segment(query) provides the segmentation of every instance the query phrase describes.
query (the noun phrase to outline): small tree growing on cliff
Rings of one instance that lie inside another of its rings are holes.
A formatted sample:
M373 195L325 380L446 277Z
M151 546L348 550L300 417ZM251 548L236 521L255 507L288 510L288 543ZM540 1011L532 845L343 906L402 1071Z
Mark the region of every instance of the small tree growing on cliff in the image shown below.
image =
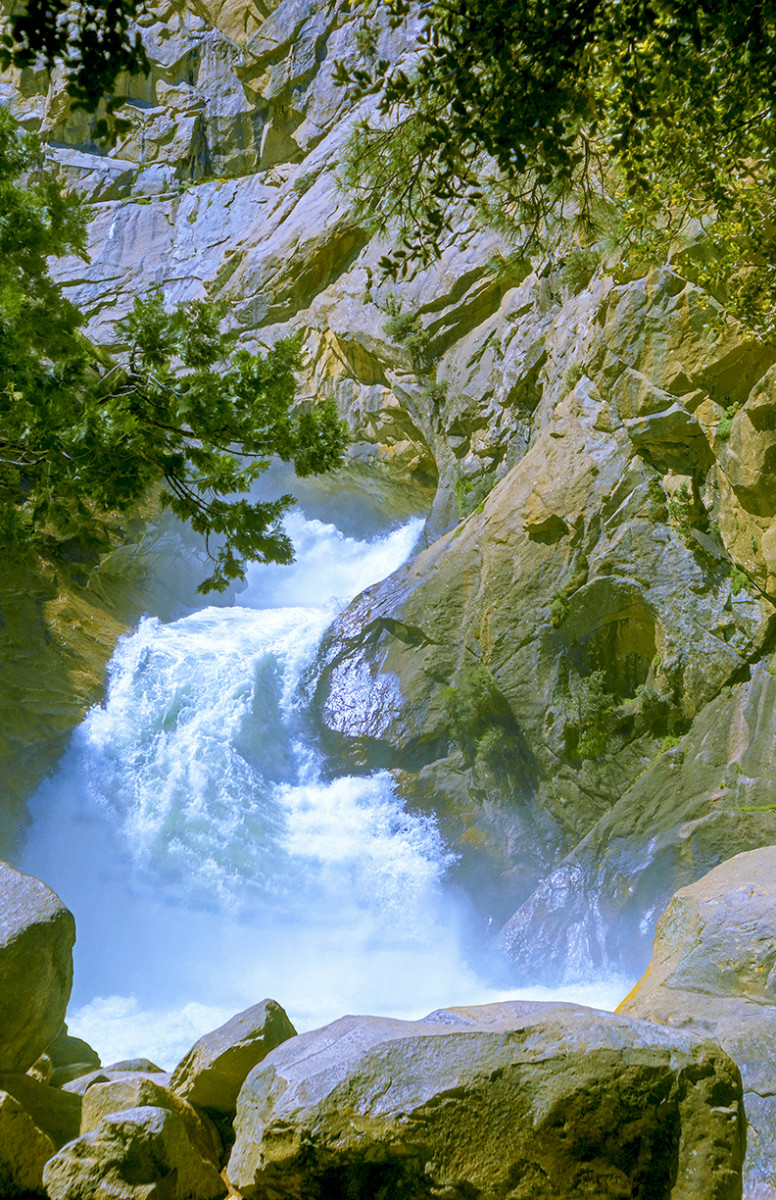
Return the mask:
M377 95L378 119L364 120L354 136L342 175L365 220L399 231L398 244L383 264L391 275L434 257L460 224L467 204L476 220L488 217L512 231L525 256L542 252L568 257L571 239L612 249L624 274L643 271L689 237L705 239L704 251L693 268L700 281L724 295L729 307L756 329L769 332L776 318L776 240L772 197L776 168L776 8L748 0L437 0L381 0L393 24L419 16L419 33L411 71L381 58L340 65L335 79L358 96Z
M221 590L243 575L247 560L289 563L294 551L279 521L293 497L253 503L243 495L275 454L293 465L301 477L340 465L347 436L331 402L297 413L292 410L299 346L292 340L280 341L265 356L235 349L235 335L220 333L217 309L196 301L167 313L160 291L138 301L118 328L128 347L128 365L115 365L79 333L83 319L48 274L47 257L84 251L85 219L76 199L62 195L53 178L45 171L34 139L19 136L8 113L0 108L0 546L5 552L26 548L49 551L69 539L98 550L105 542L105 519L132 509L153 485L161 485L161 502L206 538L215 569L199 590Z

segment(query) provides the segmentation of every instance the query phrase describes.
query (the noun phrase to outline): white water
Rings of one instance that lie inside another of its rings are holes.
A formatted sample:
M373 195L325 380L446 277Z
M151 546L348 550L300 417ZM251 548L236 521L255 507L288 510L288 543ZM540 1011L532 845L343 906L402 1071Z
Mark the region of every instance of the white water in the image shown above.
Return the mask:
M169 1068L201 1033L268 995L281 1002L299 1028L309 1028L352 1010L414 1017L443 1004L481 1002L500 997L466 963L461 943L464 916L443 880L451 860L432 819L406 813L388 772L328 779L305 725L301 683L330 619L353 595L399 566L411 552L422 523L417 519L378 539L360 542L295 511L286 522L298 554L292 567L252 567L238 608L209 607L165 625L150 617L121 642L111 663L107 698L78 728L55 776L40 787L30 803L33 830L17 866L46 880L73 910L77 925L74 996L68 1019L71 1031L92 1042L107 1062L142 1054ZM609 1007L623 992L616 980L607 988L575 989L573 999ZM549 995L512 989L508 995Z

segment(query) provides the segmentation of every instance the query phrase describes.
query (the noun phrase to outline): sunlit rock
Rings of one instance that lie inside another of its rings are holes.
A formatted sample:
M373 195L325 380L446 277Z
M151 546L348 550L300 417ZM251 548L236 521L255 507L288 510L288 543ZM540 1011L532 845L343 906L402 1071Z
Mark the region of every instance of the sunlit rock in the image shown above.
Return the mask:
M81 1116L80 1133L85 1134L96 1130L105 1116L129 1109L148 1107L161 1108L177 1114L183 1122L191 1143L203 1158L218 1164L221 1154L221 1143L217 1130L205 1115L197 1113L188 1102L163 1085L141 1074L135 1073L101 1083L94 1083L84 1094Z
M72 1141L46 1163L43 1179L50 1200L145 1200L152 1196L164 1196L166 1200L216 1200L225 1195L226 1189L215 1166L200 1155L191 1144L183 1120L176 1114L160 1107L140 1107L106 1116L95 1130Z
M72 949L75 937L75 927L72 915L55 893L39 880L15 870L5 863L0 863L0 1071L22 1072L30 1067L53 1039L61 1027L70 993L72 980Z
M476 1008L441 1010L416 1023L370 1017L346 1017L280 1046L248 1076L237 1105L236 1140L226 1174L245 1200L302 1200L343 1194L358 1200L384 1195L397 1199L426 1196L568 1200L594 1195L602 1200L638 1194L685 1200L735 1200L740 1194L743 1129L740 1077L734 1063L717 1047L687 1034L573 1005L510 1002Z
M50 1138L40 1129L17 1101L7 1093L0 1091L0 1194L9 1198L18 1196L43 1195L42 1174L45 1163L54 1154L55 1148Z
M267 999L236 1015L223 1025L201 1037L172 1072L171 1087L173 1091L193 1104L222 1113L234 1113L238 1093L248 1073L273 1049L297 1033L282 1007L273 1000Z
M118 1068L108 1067L91 1070L62 1085L63 1091L82 1096L93 1086L118 1080L131 1079L138 1075L151 1081L163 1087L167 1087L170 1082L170 1073L159 1071L128 1071L120 1066Z
M748 1124L743 1196L752 1200L772 1200L776 1195L773 1166L776 1149L776 847L771 846L738 855L675 894L658 924L653 957L647 973L619 1008L622 1013L693 1031L715 1040L734 1058L741 1071Z

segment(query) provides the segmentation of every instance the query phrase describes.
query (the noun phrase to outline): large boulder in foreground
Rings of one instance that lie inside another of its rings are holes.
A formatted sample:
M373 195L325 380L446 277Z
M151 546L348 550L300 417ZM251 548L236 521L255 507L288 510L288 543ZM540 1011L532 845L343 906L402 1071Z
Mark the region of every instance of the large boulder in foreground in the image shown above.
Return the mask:
M746 1200L776 1200L776 930L776 846L741 853L675 894L658 925L652 962L645 976L621 1005L620 1012L696 1031L718 1042L736 1061L742 1073L748 1126L744 1186Z
M50 1200L162 1200L219 1200L227 1191L215 1166L201 1157L191 1144L183 1121L177 1114L158 1107L140 1107L105 1116L95 1131L86 1134L69 1143L46 1164L42 1178Z
M19 872L0 861L0 1072L26 1071L54 1039L62 1027L72 982L72 949L75 939L74 918L54 892L38 879Z
M325 1200L336 1195L355 1200L418 1200L432 1196L486 1200L624 1200L637 1195L677 1200L739 1200L744 1134L740 1076L734 1063L719 1048L692 1035L572 1004L508 1002L475 1008L441 1010L418 1022L349 1016L290 1041L272 1052L248 1077L238 1099L235 1143L227 1169L230 1184L247 1200Z
M221 1113L234 1114L238 1093L248 1073L273 1049L297 1033L283 1008L274 1000L266 999L231 1018L227 1023L201 1037L173 1071L171 1088L189 1102Z

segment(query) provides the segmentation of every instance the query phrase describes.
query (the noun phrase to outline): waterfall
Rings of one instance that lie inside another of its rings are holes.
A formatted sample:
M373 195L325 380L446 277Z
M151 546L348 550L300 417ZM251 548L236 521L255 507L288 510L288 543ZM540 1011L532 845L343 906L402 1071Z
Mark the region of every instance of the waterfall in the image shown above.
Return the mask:
M237 606L203 608L166 623L148 616L120 643L110 665L106 701L86 715L57 770L31 798L32 831L16 865L53 885L75 914L78 934L69 1029L93 1042L105 1061L142 1054L170 1067L201 1032L267 995L280 1001L300 1029L355 1010L414 1017L442 1004L479 1002L499 996L464 961L461 901L446 888L445 875L452 859L432 818L407 812L388 771L331 778L310 733L301 685L328 624L350 598L400 565L410 555L423 523L418 517L371 539L345 536L335 525L306 517L297 509L286 520L298 557L290 567L252 566Z

